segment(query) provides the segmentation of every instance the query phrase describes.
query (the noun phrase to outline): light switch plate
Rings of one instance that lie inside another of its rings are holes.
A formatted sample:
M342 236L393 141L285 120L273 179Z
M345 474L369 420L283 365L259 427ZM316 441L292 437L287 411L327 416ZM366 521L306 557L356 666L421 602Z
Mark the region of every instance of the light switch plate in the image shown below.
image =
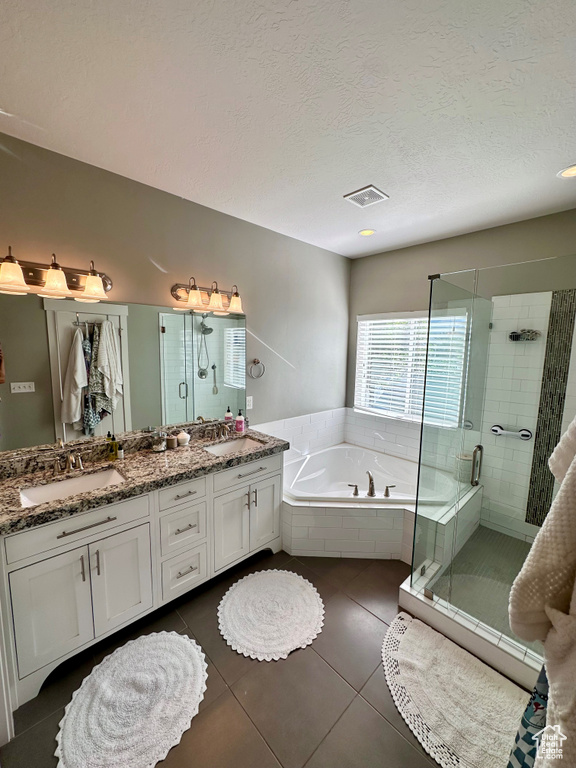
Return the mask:
M253 396L247 396L246 399L246 409L248 410L253 408Z
M35 382L10 382L10 393L28 393L35 392Z

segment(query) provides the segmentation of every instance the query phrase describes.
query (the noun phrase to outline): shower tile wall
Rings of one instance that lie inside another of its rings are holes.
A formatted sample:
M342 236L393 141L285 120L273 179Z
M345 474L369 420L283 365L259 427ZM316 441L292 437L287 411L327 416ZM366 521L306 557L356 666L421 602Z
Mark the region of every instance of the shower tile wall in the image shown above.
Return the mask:
M524 427L535 433L537 422L552 294L545 292L494 297L486 385L481 441L485 448L482 475L482 482L484 486L483 525L514 535L531 539L538 528L525 522L526 509L535 440L523 441L515 438L493 435L490 430L493 425L501 425L504 429L517 430ZM509 332L526 328L538 330L542 335L538 340L531 342L511 342L508 338Z

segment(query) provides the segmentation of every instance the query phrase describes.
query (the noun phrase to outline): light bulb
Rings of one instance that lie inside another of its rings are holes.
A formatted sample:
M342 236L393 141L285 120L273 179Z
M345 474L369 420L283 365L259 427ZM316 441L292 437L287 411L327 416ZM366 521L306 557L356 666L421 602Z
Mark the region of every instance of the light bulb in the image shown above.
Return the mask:
M8 254L0 266L0 293L16 295L25 295L30 291L30 287L26 284L22 270L16 259L12 256L11 247L9 247Z

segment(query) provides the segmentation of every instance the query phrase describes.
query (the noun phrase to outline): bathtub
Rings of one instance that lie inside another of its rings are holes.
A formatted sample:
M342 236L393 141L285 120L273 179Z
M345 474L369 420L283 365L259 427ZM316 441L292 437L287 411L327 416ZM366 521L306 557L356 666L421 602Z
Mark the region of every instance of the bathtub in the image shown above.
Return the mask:
M355 502L400 505L415 504L418 476L418 463L353 445L342 443L287 462L284 473L284 496L289 500L316 502ZM422 467L420 504L443 505L455 495L458 486L451 473ZM373 473L376 497L367 497L368 484L367 469ZM355 497L349 484L358 484L359 496ZM386 485L395 487L390 489L390 497L383 497Z

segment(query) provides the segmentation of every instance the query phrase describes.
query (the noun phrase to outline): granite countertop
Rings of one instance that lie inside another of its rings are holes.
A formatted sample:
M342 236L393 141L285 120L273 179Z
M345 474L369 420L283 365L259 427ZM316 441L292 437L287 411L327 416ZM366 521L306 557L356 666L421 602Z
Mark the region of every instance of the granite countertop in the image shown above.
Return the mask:
M149 449L127 453L123 460L94 462L86 466L84 472L70 472L54 478L51 471L46 470L17 476L0 481L0 535L10 534L143 494L188 480L254 461L272 455L281 453L289 448L289 443L268 435L250 430L234 438L249 437L261 443L261 448L248 449L221 456L215 456L203 449L207 446L225 442L231 438L218 440L193 439L188 446L157 453ZM20 498L21 489L47 484L100 471L110 467L115 469L126 479L123 483L40 504L34 507L22 508Z

